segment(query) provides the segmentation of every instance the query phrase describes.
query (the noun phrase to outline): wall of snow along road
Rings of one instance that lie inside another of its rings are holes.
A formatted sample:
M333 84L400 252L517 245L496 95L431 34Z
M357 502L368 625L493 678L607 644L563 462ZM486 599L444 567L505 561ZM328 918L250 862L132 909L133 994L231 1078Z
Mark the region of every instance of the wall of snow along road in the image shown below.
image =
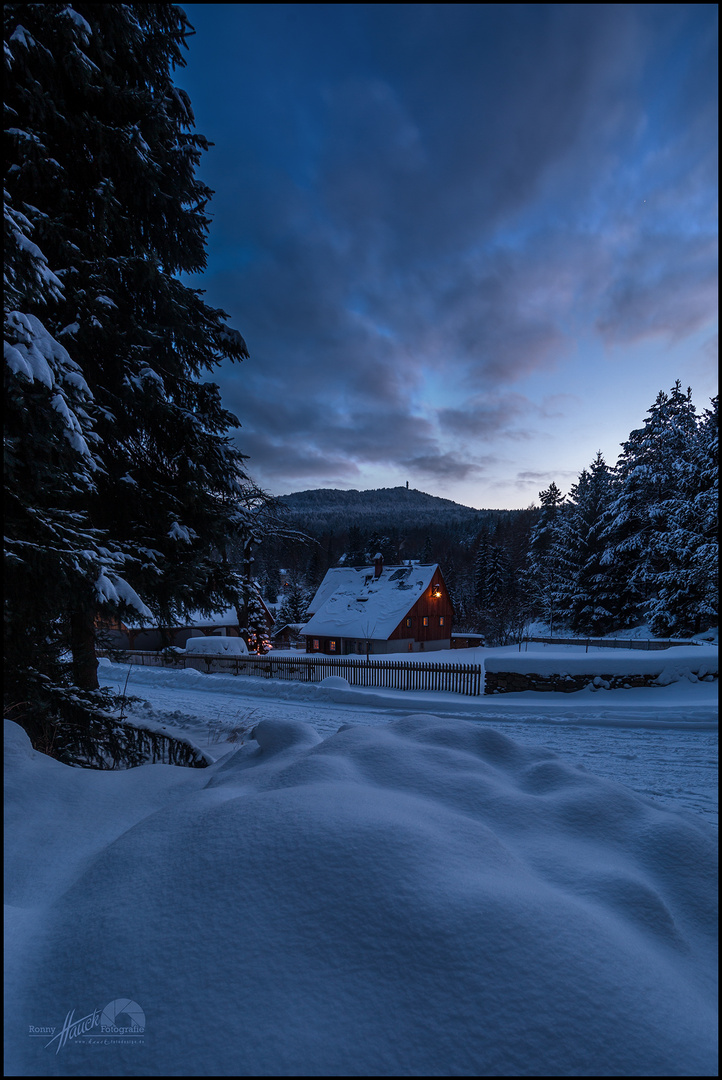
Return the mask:
M528 690L551 690L565 692L583 689L590 684L592 689L658 685L665 686L684 678L694 683L702 679L713 681L718 676L718 648L713 646L671 648L665 651L645 653L623 650L608 651L601 649L583 653L551 648L545 651L489 656L485 657L485 693L518 692Z
M526 746L476 722L413 714L380 727L346 726L325 739L306 723L261 720L248 743L201 771L153 764L115 774L72 769L33 751L18 725L6 723L6 1075L452 1075L669 1076L716 1075L716 833L698 818L662 808L616 783L598 778L540 747ZM104 1038L101 1019L118 1016L127 1038ZM87 1022L68 1036L67 1017Z

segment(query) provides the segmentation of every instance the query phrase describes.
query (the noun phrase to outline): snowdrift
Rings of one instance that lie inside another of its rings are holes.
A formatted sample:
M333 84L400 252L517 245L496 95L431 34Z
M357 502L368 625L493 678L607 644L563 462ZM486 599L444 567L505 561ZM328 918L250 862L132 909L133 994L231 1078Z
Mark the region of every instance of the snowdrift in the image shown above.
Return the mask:
M527 747L477 723L416 715L376 728L350 726L323 740L309 725L263 720L249 743L202 772L157 765L109 774L73 770L32 752L24 734L12 723L7 751L8 967L6 1074L49 1075L715 1075L716 835L703 821L658 807L617 784L596 778L544 749ZM67 1036L69 1012L87 1027ZM31 1028L53 1027L53 1035L31 1035Z

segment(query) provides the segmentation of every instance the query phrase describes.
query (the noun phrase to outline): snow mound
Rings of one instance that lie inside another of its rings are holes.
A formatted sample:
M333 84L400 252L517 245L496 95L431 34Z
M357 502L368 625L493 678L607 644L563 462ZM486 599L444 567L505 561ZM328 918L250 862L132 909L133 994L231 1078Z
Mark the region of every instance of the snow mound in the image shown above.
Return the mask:
M254 740L205 771L152 766L115 774L93 774L56 765L48 795L49 774L30 756L13 757L13 822L6 848L18 906L44 905L16 976L6 1031L10 1075L108 1075L716 1075L714 977L716 914L716 834L701 821L660 808L619 785L590 775L546 750L526 746L478 723L415 714L375 729L353 725L324 740L307 724L266 720L255 728ZM79 1020L114 998L127 998L146 1018L145 1038L88 1048L79 1036L59 1050L28 1034L28 1024L60 1026L71 1008ZM58 806L83 823L59 848L73 883L63 891L38 892L46 859L33 859L32 833L42 838ZM139 820L142 783L167 794L145 800L146 814Z
M4 760L6 768L20 766L22 758L38 758L38 753L34 751L29 737L21 726L5 718L4 723Z
M218 656L227 655L248 655L248 649L244 640L239 637L212 636L208 637L189 638L186 643L186 654L200 654Z
M328 689L339 689L343 690L350 689L350 685L347 679L341 676L328 676L321 681L319 685L320 687Z

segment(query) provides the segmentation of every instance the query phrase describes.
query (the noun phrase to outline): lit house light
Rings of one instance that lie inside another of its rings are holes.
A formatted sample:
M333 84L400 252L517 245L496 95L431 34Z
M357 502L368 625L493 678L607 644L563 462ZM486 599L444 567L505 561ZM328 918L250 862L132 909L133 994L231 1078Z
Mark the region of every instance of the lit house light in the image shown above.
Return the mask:
M441 598L442 594L441 586L438 584L432 585L431 595L435 598Z

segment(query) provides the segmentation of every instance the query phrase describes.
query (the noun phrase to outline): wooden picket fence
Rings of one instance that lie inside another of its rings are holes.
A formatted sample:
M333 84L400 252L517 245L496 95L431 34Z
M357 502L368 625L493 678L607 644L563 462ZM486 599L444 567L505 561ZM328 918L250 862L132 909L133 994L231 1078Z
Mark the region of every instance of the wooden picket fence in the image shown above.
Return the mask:
M213 672L316 683L330 676L343 676L352 686L381 687L412 691L442 691L478 697L483 691L484 673L481 664L445 664L426 661L417 663L395 660L358 660L352 657L310 656L277 657L270 655L227 655L215 656L200 654L189 657L183 654L142 651L127 651L114 655L126 663L179 668L190 667L209 673Z

